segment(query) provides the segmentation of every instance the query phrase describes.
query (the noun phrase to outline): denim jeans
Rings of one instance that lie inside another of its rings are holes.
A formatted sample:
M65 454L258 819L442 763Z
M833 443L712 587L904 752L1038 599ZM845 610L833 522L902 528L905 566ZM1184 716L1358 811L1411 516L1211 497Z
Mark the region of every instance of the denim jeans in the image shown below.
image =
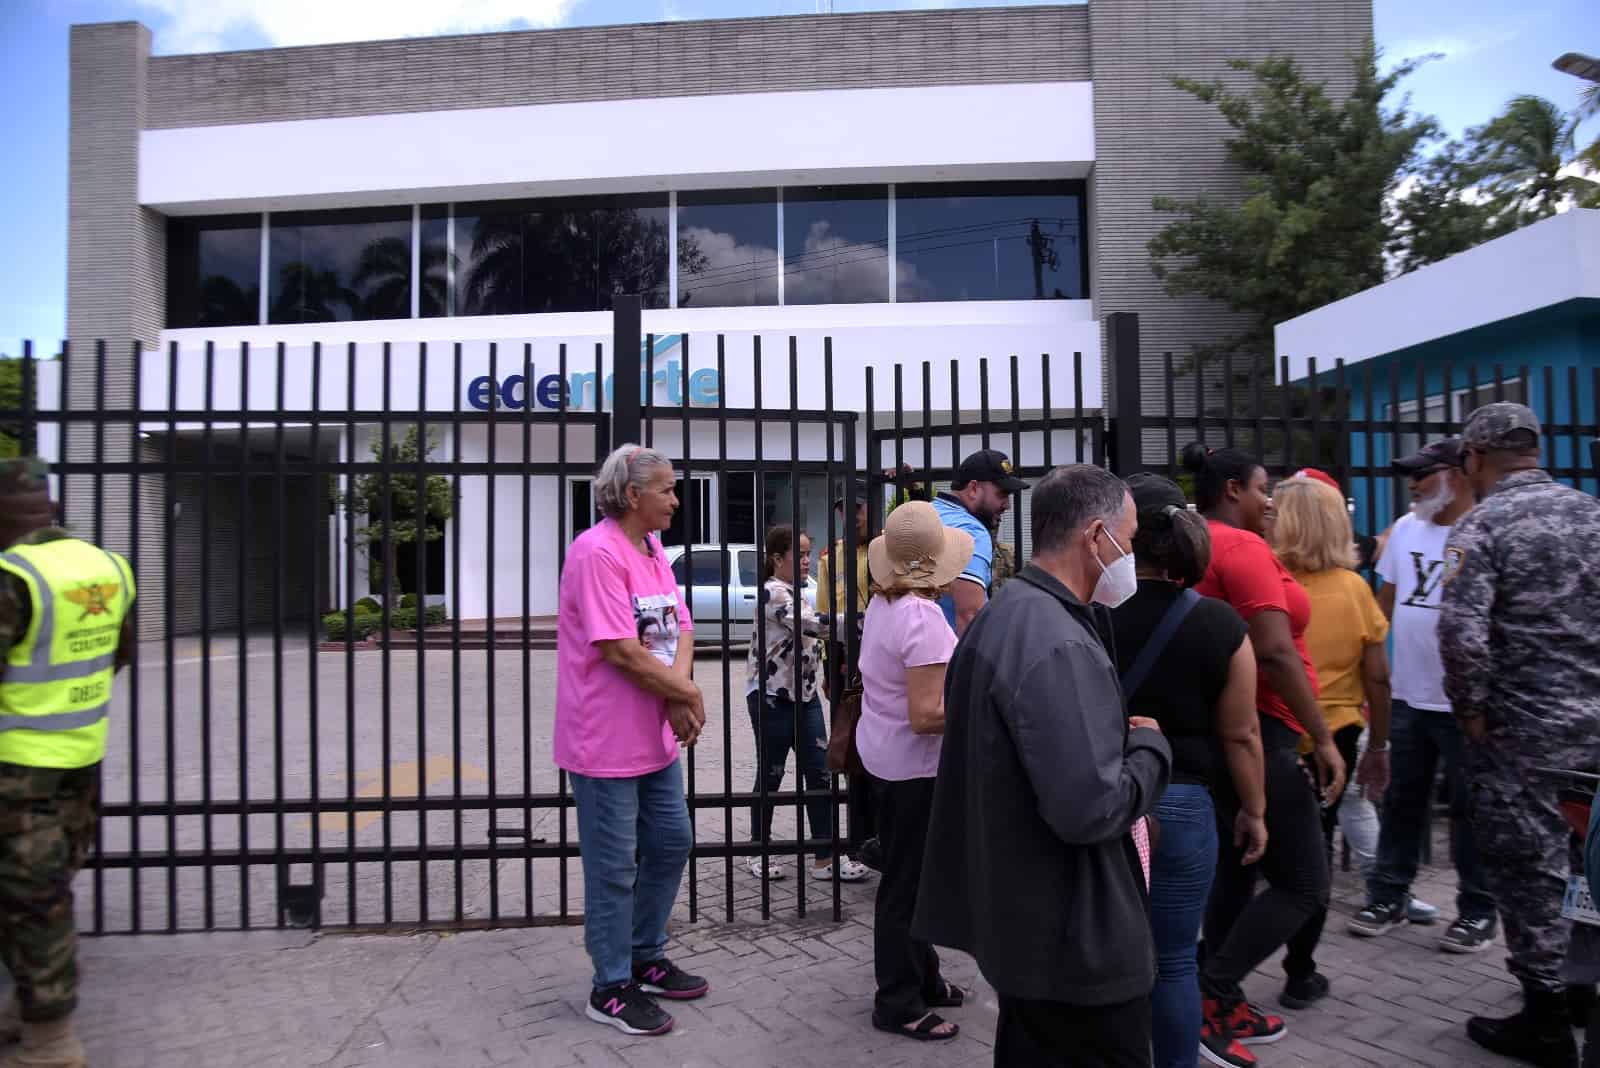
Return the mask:
M758 775L764 779L767 793L775 793L782 788L789 751L795 751L799 779L807 791L827 791L831 785L826 765L826 751L828 736L820 699L814 698L799 709L801 737L796 739L796 708L794 702L768 695L763 703L753 690L746 698L759 755ZM818 795L805 801L812 839L832 841L832 798ZM752 837L764 844L770 842L772 821L778 802L769 800L764 807L758 802L752 809ZM817 859L832 857L831 847L817 849Z
M1161 831L1152 858L1150 897L1151 923L1157 956L1158 976L1152 996L1154 1068L1195 1068L1202 1015L1198 980L1197 942L1217 864L1218 832L1213 801L1206 787L1192 784L1171 784L1155 809Z
M598 778L569 773L577 812L580 854L584 865L585 943L595 969L593 981L596 990L631 981L633 963L657 960L665 955L668 921L693 842L679 759L652 774L629 778Z
M1495 906L1477 851L1468 814L1468 788L1462 765L1464 739L1454 717L1448 712L1415 709L1397 700L1392 705L1391 736L1391 782L1385 797L1377 863L1367 883L1370 902L1388 904L1405 902L1419 867L1423 835L1429 833L1436 769L1442 758L1450 801L1452 852L1458 878L1457 910L1460 917L1474 920L1495 918Z

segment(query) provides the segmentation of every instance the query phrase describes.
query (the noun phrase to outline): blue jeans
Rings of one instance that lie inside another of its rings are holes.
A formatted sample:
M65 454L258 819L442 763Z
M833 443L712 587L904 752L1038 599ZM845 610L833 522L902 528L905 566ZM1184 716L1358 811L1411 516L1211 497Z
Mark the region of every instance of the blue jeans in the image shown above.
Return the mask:
M764 780L767 793L775 793L782 788L789 751L795 751L798 777L807 791L827 791L831 786L826 764L828 733L820 700L815 697L799 709L801 736L796 738L796 707L793 701L768 695L763 703L753 690L747 694L747 706L757 744L759 762L758 773ZM805 801L812 839L831 841L833 834L832 799L819 795ZM764 807L758 802L752 809L752 837L764 845L770 842L772 821L777 802L769 800ZM831 846L816 850L818 860L832 857Z
M1385 796L1377 862L1368 880L1368 899L1375 904L1404 903L1418 870L1423 835L1429 833L1436 769L1442 758L1450 800L1452 851L1458 877L1457 916L1474 920L1495 918L1495 905L1478 855L1469 818L1467 784L1462 765L1464 738L1451 713L1414 708L1397 700L1392 705L1391 732L1391 783Z
M1171 784L1155 809L1160 828L1159 838L1152 856L1150 910L1158 967L1158 978L1152 996L1154 1068L1195 1068L1202 1016L1198 981L1197 942L1218 859L1218 832L1213 801L1206 787L1190 784Z
M633 963L654 961L664 957L669 919L694 839L684 793L680 760L667 767L647 775L629 778L598 778L570 773L578 821L580 852L584 870L585 943L595 970L593 983L596 990L631 981Z

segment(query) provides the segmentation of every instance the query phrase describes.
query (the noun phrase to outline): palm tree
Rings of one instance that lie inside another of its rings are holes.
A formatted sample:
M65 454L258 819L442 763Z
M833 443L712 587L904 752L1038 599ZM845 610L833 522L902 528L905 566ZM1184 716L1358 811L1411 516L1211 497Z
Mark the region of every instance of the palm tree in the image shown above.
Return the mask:
M1583 200L1594 192L1594 183L1581 177L1559 173L1574 160L1578 115L1566 115L1557 105L1539 96L1521 95L1512 99L1503 114L1468 133L1474 149L1468 168L1469 175L1503 212L1511 212L1520 226L1553 215L1571 200Z

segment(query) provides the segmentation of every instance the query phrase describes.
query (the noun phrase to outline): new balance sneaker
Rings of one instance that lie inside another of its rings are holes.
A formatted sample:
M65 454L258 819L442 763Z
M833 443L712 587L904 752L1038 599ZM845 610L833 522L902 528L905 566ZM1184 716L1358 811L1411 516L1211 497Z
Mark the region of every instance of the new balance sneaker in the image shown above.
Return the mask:
M673 1028L673 1018L663 1010L635 983L626 983L592 992L585 1013L591 1020L614 1027L625 1034L640 1036L652 1036L664 1034Z
M1240 1002L1225 1019L1226 1027L1240 1044L1247 1046L1270 1044L1281 1040L1286 1035L1286 1023L1281 1017L1268 1014L1248 1002Z
M1493 918L1469 919L1463 917L1458 919L1448 927L1439 942L1439 948L1443 951L1461 954L1477 953L1489 947L1492 942L1496 928L1496 922Z
M645 993L675 1000L691 1000L702 997L709 991L709 984L704 978L688 974L667 959L663 958L654 962L634 963L633 976L640 989Z
M1200 1037L1199 1052L1202 1061L1225 1068L1254 1068L1258 1062L1254 1055L1234 1037L1224 1024L1207 1016L1203 1017Z
M1364 937L1378 937L1407 922L1407 913L1405 905L1398 903L1370 903L1354 915L1348 922L1348 930L1352 934Z
M1287 980L1280 998L1280 1003L1293 1010L1303 1010L1325 997L1330 992L1330 981L1319 972L1314 971L1310 974L1291 977Z
M1424 926L1434 924L1439 918L1439 909L1435 906L1415 898L1410 898L1407 903L1406 912L1407 921L1412 924Z

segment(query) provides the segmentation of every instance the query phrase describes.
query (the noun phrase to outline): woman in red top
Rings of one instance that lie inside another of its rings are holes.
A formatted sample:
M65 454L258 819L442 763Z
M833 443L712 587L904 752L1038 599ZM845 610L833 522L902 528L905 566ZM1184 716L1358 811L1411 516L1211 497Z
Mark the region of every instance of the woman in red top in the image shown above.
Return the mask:
M1194 480L1196 504L1209 521L1214 553L1198 592L1226 601L1245 619L1258 664L1257 699L1264 757L1268 847L1260 862L1247 868L1231 833L1222 835L1218 869L1205 920L1206 959L1199 979L1203 996L1202 1055L1209 1063L1240 1068L1256 1064L1248 1045L1275 1041L1284 1034L1284 1023L1245 1002L1241 981L1327 904L1331 876L1321 828L1320 801L1337 797L1343 788L1346 768L1318 707L1315 673L1302 638L1312 612L1309 598L1261 537L1270 507L1266 471L1254 457L1232 449L1211 449L1197 443L1185 447L1182 460ZM1327 993L1327 980L1316 972L1289 980L1282 1003L1303 1009ZM1297 752L1301 735L1311 734L1322 798L1302 769ZM1237 804L1223 780L1215 798L1219 827L1231 830ZM1268 888L1254 895L1257 872L1265 877Z

